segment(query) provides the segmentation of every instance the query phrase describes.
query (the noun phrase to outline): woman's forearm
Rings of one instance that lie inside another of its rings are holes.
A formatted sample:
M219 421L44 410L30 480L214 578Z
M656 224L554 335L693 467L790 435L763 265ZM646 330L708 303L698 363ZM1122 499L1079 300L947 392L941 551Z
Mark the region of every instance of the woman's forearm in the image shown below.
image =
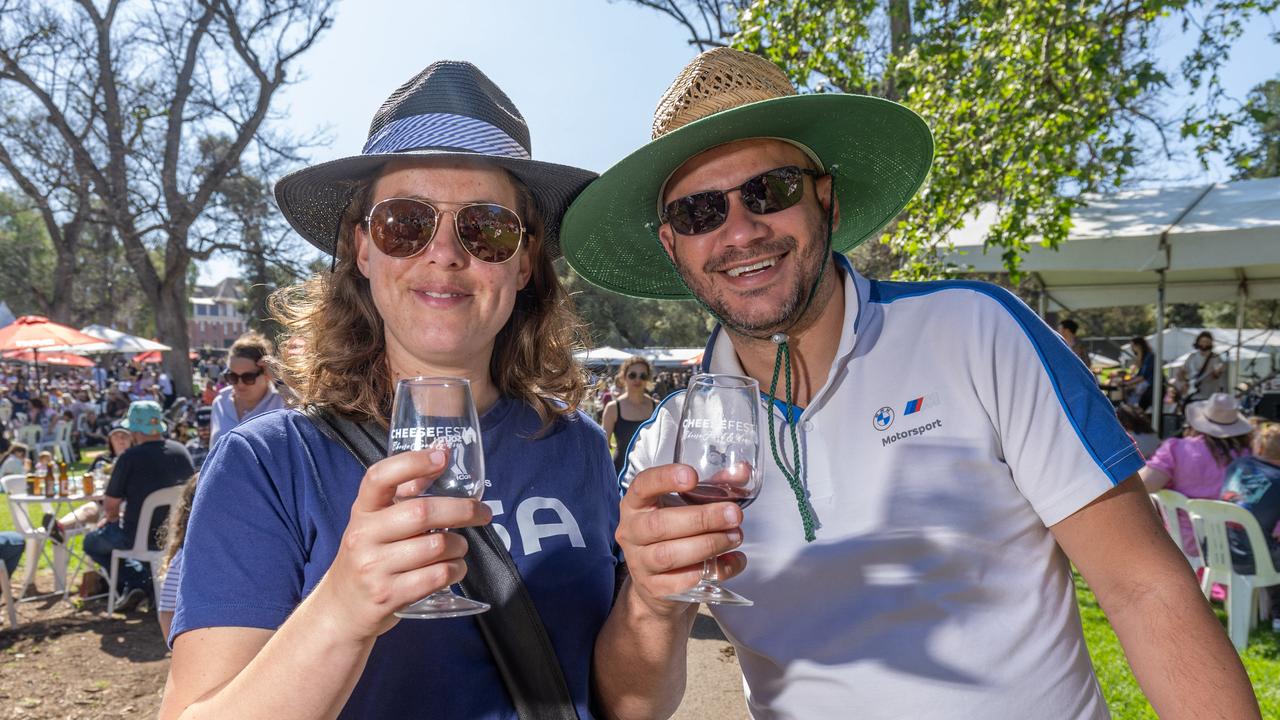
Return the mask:
M375 639L360 640L351 638L345 628L339 627L340 615L327 613L314 592L230 679L221 683L214 679L191 677L209 671L198 666L182 669L186 677L178 679L179 700L171 708L168 696L160 717L181 719L234 717L248 720L306 720L337 717L361 676ZM222 647L193 647L190 662L214 663L215 667L223 658L236 663ZM198 687L212 687L202 695L181 701L183 681L196 681ZM175 645L175 665L181 662L178 654L184 649Z

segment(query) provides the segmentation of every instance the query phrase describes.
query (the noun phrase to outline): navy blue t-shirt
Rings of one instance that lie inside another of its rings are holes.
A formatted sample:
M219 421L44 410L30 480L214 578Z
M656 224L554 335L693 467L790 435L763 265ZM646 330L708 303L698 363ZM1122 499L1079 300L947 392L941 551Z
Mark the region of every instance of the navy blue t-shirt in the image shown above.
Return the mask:
M277 629L327 571L337 551L365 468L344 447L329 440L298 411L279 409L241 423L216 442L205 461L186 536L184 567L171 637L193 629L224 626ZM618 487L602 430L581 413L557 422L547 434L534 438L542 423L532 408L518 401L503 398L481 418L486 470L484 501L493 509L495 530L503 538L545 624L581 718L588 718L589 676L594 641L611 608L618 555L613 538L618 521ZM516 718L515 711L473 618L402 620L379 638L341 717Z

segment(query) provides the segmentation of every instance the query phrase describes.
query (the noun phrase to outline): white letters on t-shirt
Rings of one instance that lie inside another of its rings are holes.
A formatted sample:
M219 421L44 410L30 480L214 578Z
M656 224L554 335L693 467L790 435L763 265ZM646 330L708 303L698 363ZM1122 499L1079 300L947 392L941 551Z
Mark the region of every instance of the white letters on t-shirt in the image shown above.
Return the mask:
M517 526L521 539L523 555L527 556L540 552L542 539L564 535L570 538L571 547L586 547L585 542L578 524L572 513L559 499L535 496L527 498L518 505L515 513ZM495 519L504 513L503 502L496 501L484 501L492 510L495 520L491 525L502 540L508 551L512 551L511 533ZM555 512L558 517L558 522L538 523L534 517L537 510L547 510Z

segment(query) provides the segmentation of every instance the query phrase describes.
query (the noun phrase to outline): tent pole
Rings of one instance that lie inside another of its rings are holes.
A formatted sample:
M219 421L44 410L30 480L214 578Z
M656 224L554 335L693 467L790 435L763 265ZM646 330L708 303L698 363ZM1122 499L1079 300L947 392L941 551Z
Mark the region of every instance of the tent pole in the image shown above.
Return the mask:
M1156 314L1155 346L1154 350L1155 358L1152 394L1152 420L1153 428L1157 437L1163 437L1161 432L1163 423L1164 408L1163 397L1163 369L1164 351L1163 334L1165 327L1165 299L1166 295L1165 280L1165 269L1157 270L1158 276Z
M1245 308L1247 297L1247 283L1242 279L1238 287L1236 328L1237 334L1235 349L1235 361L1233 371L1230 376L1229 393L1234 396L1236 388L1240 382L1241 372L1241 348L1243 340L1243 328L1245 316Z

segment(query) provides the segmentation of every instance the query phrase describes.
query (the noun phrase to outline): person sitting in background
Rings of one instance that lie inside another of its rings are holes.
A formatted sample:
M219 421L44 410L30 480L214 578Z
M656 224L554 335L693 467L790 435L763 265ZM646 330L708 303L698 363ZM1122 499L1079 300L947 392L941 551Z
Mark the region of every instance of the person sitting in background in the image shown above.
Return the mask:
M42 477L47 473L49 467L53 466L56 470L52 453L46 450L39 453L33 471L34 474Z
M106 490L103 517L98 528L84 535L84 552L100 565L109 568L112 550L132 547L138 523L150 522L152 527L159 527L167 518L167 509L158 510L154 518L140 518L142 506L150 492L185 482L194 472L189 456L182 445L163 436L166 430L161 406L153 401L138 401L131 405L124 426L133 434L134 446L121 455L116 463ZM152 579L138 560L127 560L119 566L118 591L127 591L125 599L118 608L122 611L131 610L152 595Z
M1145 410L1151 408L1154 377L1156 371L1154 353L1145 339L1141 337L1133 337L1130 341L1130 348L1133 355L1133 363L1130 377L1121 383L1126 392L1125 396L1127 403Z
M1179 492L1189 498L1218 499L1221 493L1227 466L1237 458L1248 454L1252 425L1238 410L1235 400L1226 394L1218 393L1207 400L1189 404L1186 409L1187 428L1184 437L1167 439L1138 473L1150 493L1166 488ZM1179 512L1184 549L1190 555L1200 554L1188 516Z
M1154 430L1147 414L1134 406L1126 404L1122 404L1116 407L1117 418L1122 426L1134 440L1144 458L1151 458L1162 443Z
M1255 431L1252 444L1252 455L1236 459L1227 469L1221 499L1238 504L1250 512L1257 520L1267 543L1266 551L1270 554L1274 566L1280 569L1280 423L1268 422L1260 425ZM1252 548L1243 532L1232 529L1229 536L1234 569L1241 574L1253 574L1256 570ZM1273 629L1280 633L1280 593L1273 590L1271 594L1271 615Z
M211 444L223 433L251 417L273 410L286 407L283 398L275 389L268 363L274 351L271 341L259 333L249 332L239 337L228 350L228 368L222 377L230 386L220 391L212 405L211 428Z
M186 447L191 458L194 467L199 471L209 451L211 442L211 420L212 410L208 407L202 407L196 410L195 417L197 436L186 443Z
M0 462L0 477L17 474L26 474L30 468L29 455L29 449L25 444L14 442Z
M8 576L12 575L20 563L25 547L25 538L19 533L11 531L1 531L0 536L0 563L3 563L4 571Z
M98 502L82 504L59 518L47 513L42 518L42 525L54 541L59 543L63 542L67 532L84 527L92 527L97 525L101 516L102 504ZM91 473L106 473L121 455L133 445L133 435L125 426L124 421L118 421L112 425L107 438L107 450L94 458L87 471Z

